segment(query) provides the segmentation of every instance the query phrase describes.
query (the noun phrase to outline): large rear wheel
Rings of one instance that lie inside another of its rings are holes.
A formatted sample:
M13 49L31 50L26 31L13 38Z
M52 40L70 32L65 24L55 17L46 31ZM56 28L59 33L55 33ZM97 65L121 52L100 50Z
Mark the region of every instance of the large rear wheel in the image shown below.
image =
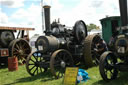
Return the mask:
M87 67L91 67L95 65L98 65L99 63L99 59L100 55L95 51L96 46L95 48L96 44L97 42L98 44L98 41L102 38L97 34L92 34L94 35L90 35L85 38L84 45L84 52L83 50L84 56L85 64Z

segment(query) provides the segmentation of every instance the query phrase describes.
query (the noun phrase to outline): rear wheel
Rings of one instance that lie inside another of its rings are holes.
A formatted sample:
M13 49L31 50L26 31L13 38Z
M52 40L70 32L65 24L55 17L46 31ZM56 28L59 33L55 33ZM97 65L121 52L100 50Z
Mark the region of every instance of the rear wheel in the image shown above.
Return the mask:
M106 52L105 52L101 55L99 67L100 72L101 76L103 79L103 80L108 81L113 80L113 79L117 78L118 72L118 70L114 67L117 62L117 58L116 57L112 52L108 51Z
M99 60L100 56L95 50L96 42L97 42L102 38L97 34L92 34L94 35L90 35L85 38L84 45L84 51L83 51L85 63L86 66L91 67L95 65L98 65L99 64Z

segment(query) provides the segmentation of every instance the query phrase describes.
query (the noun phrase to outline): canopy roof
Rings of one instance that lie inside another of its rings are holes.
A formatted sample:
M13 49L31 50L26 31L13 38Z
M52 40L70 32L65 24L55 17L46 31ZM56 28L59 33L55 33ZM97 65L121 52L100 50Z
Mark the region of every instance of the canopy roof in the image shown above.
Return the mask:
M10 27L4 26L0 26L0 30L28 30L26 31L31 30L36 30L34 28L30 28L22 27Z

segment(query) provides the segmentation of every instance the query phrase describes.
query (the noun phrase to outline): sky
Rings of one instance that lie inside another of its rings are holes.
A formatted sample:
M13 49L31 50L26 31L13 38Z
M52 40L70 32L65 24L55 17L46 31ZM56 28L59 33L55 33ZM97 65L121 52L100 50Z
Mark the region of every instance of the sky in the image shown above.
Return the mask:
M74 26L75 22L78 20L82 20L87 24L93 23L101 27L100 22L99 20L106 17L107 16L119 16L120 14L119 9L119 5L118 0L43 0L43 5L51 5L51 24L53 20L60 18L60 22L65 25L70 27ZM41 0L0 0L0 26L4 26L21 27L31 27L35 28L35 31L31 31L30 33L30 37L31 36L35 34L43 34L42 25L42 9Z

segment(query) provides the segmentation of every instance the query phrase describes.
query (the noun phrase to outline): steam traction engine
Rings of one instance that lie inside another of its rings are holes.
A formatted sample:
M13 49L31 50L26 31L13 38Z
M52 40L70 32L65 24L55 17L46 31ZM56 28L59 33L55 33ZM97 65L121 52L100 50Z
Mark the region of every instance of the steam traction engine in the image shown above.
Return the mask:
M35 30L32 28L28 28L10 27L0 26L0 65L4 65L7 64L8 58L9 57L17 57L19 61L20 59L22 64L23 63L26 61L27 56L27 54L28 56L31 51L31 49L29 45L27 40L29 39L28 36L29 35L24 35L26 31L28 33L29 30ZM18 33L16 37L14 34L16 32L17 32L18 30Z
M73 29L67 29L67 27L66 26L59 23L59 20L58 22L54 21L50 26L50 6L44 6L45 18L45 22L46 30L43 32L45 32L45 36L39 36L37 40L35 45L37 49L37 51L32 53L28 56L26 64L26 68L29 74L33 76L38 74L42 72L46 72L49 68L50 66L50 69L53 75L57 78L62 77L66 67L68 66L68 67L81 64L81 63L85 63L87 67L94 65L93 60L96 61L96 59L92 57L91 51L93 50L93 45L96 44L92 42L96 42L98 38L100 41L100 36L98 35L92 35L87 37L87 28L85 24L82 20L77 21L74 26Z
M128 69L128 28L127 24L128 26L128 22L127 15L128 17L127 10L127 0L119 0L120 5L121 21L122 26L120 27L115 28L116 34L116 35L111 42L112 47L110 51L107 51L102 54L100 58L100 63L99 67L100 73L103 79L103 80L108 81L112 80L117 78L118 72L119 71L127 71ZM113 35L115 35L114 33Z

